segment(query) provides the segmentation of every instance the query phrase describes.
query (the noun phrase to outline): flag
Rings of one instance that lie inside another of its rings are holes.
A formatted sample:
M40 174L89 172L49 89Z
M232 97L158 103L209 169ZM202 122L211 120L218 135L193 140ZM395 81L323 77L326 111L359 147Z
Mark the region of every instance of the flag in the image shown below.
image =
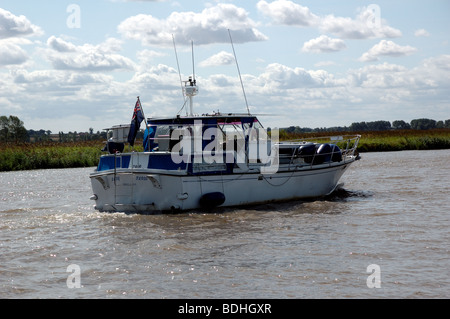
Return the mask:
M141 123L145 118L142 109L140 101L138 96L138 99L135 106L133 115L129 132L128 137L128 141L131 146L135 145L134 144L137 133L139 131Z

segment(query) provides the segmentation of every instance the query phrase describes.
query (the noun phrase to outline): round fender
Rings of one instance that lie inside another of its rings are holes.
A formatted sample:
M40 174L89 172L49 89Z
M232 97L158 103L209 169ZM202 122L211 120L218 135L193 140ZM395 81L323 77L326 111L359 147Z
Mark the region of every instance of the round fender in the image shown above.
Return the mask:
M200 206L206 208L211 208L216 207L222 205L225 201L225 196L223 193L219 192L211 192L213 193L208 193L201 196L199 202L200 202Z

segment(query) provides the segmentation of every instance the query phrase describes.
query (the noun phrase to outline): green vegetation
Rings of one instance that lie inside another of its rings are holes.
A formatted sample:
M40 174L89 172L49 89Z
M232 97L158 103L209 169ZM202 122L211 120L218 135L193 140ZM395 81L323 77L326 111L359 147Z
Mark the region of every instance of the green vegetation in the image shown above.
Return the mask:
M349 127L309 128L291 127L280 129L280 139L284 140L299 139L309 137L358 134L363 135L358 147L359 152L379 152L388 151L417 150L450 149L450 119L443 121L437 121L425 118L411 120L410 124L401 120L393 121L392 124L388 121L358 122L352 123Z
M450 149L450 129L413 130L410 129L406 130L373 131L351 132L327 132L305 133L288 133L284 131L280 131L280 140L293 140L314 137L338 135L342 135L361 134L362 136L358 146L358 152L381 152L390 151L413 150L423 150L446 149Z
M7 171L58 168L92 167L98 165L99 158L105 145L106 133L94 133L92 127L87 133L80 133L74 132L54 134L46 130L34 131L25 129L21 120L14 116L0 116L0 171ZM350 127L319 128L313 129L296 127L292 126L284 129L280 129L280 137L282 141L324 136L362 134L358 148L359 152L376 152L410 150L450 149L450 120L442 121L436 121L428 119L418 119L407 123L403 121L395 121L391 124L386 121L364 122L353 123ZM142 151L142 140L143 134L142 129L136 143L135 151ZM128 145L125 152L132 150Z
M28 138L28 134L26 128L25 130L24 123L17 117L12 115L8 117L4 116L0 116L0 142L4 142L13 141L17 142L20 141L24 141Z
M0 143L0 171L9 171L58 168L92 167L98 165L99 158L104 152L100 151L104 148L105 143L101 141L84 141L82 142L64 142L66 143L52 142L24 143ZM144 149L141 147L142 141L137 141L134 150L139 152ZM132 150L126 148L125 151Z
M325 128L314 128L314 129L307 127L292 126L285 128L281 128L280 131L284 131L287 133L302 133L341 132L355 132L378 131L401 130L413 129L414 130L422 130L441 129L445 128L450 129L450 119L438 121L425 118L415 119L408 123L402 120L393 121L392 124L388 121L357 122L352 123L350 126L340 126Z
M97 166L100 156L105 153L102 150L106 143L99 141L85 141L83 142L68 142L64 143L50 142L9 144L4 143L0 143L0 171L12 171L54 168L64 168L87 167ZM143 151L142 147L134 147L134 151ZM143 141L136 141L136 145L141 145ZM131 149L126 148L125 151L131 151Z
M62 168L68 168L96 166L101 152L102 144L97 142L71 143L61 143L43 142L41 143L0 144L0 171L28 170L33 169Z
M60 168L91 167L98 165L99 158L102 153L101 149L105 146L103 141L83 141L81 142L67 142L63 143L55 142L23 143L0 143L0 171L8 171L37 169ZM407 130L373 131L361 132L362 136L358 148L359 152L378 152L408 150L417 150L450 149L450 129L416 130ZM299 134L280 131L280 140L289 140L325 136L336 135L355 134L355 132L338 132L305 133ZM135 151L142 151L142 141L137 141ZM129 145L125 151L130 151Z
M365 132L357 149L361 152L377 152L390 151L413 150L425 150L450 149L450 129L434 129L430 130L408 130L392 131L370 132Z

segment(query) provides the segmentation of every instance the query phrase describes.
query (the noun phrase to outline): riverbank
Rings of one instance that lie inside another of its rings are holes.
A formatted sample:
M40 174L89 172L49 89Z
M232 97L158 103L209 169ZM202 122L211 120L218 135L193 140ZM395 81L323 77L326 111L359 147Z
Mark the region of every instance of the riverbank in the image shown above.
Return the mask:
M425 150L450 149L450 129L435 129L433 130L412 130L369 132L361 133L363 136L358 147L359 152L378 152L391 151L414 150Z
M99 140L94 142L61 143L51 142L36 143L4 144L0 144L0 171L12 171L38 169L61 168L70 168L94 166L98 164L98 159L101 154L102 143Z
M48 142L40 143L0 144L0 171L11 171L41 169L58 168L67 168L90 167L97 166L104 146L104 142L100 141L88 141L84 142L70 142L66 143ZM362 137L358 147L359 152L379 152L409 150L417 150L450 149L450 129L435 129L433 130L405 130L361 132ZM343 133L345 132L333 133L325 132L327 133L295 134L280 134L281 140L300 139L305 138L335 135L355 134L355 132ZM142 151L139 146L134 150ZM135 144L140 145L140 141Z
M312 133L294 134L284 133L280 134L280 140L294 140L298 139L324 136L345 135L349 135L360 134L362 137L358 146L358 151L362 153L367 152L384 152L391 151L414 150L450 149L450 129L415 130L407 130L372 131L356 132L342 132L332 133L328 132L318 133Z

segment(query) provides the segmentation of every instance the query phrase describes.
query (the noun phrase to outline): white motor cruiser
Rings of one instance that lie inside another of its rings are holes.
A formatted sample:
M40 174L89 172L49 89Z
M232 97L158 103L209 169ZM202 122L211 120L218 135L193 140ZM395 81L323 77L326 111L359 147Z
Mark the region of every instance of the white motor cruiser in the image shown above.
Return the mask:
M101 156L97 169L90 176L93 194L91 199L95 201L95 208L100 211L125 212L152 212L177 211L257 204L325 196L333 192L346 169L359 158L356 151L360 136L338 136L327 138L322 137L315 141L307 139L280 143L276 130L266 131L256 116L249 114L227 114L217 113L198 116L193 114L193 98L198 92L196 81L191 78L184 82L184 92L190 103L190 113L185 116L178 115L171 118L145 118L138 97L131 125L121 125L110 128L112 135L105 149L109 153ZM127 140L132 146L141 121L145 121L144 152L123 152Z

